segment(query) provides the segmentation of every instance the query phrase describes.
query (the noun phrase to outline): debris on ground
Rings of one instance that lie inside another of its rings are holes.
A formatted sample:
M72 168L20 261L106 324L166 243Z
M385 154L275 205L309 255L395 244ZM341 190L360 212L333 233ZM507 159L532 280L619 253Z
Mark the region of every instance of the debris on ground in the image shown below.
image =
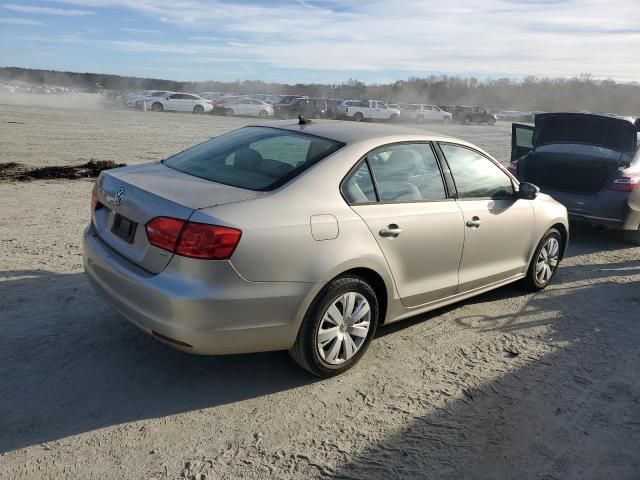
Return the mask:
M14 162L4 163L0 163L0 181L27 181L39 179L68 179L95 178L104 170L126 166L124 163L118 163L108 160L105 161L92 159L88 162L80 165L70 166L48 166L36 168L30 168L26 165Z
M504 352L506 352L508 357L510 358L514 358L518 356L519 355L519 351L516 349L512 347L503 347Z

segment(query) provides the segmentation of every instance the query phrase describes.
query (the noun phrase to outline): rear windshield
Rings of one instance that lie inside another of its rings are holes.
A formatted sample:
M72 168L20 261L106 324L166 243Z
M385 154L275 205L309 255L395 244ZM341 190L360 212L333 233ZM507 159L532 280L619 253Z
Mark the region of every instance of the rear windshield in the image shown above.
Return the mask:
M311 135L268 127L245 127L207 141L177 154L163 161L164 165L184 173L220 183L242 188L262 191L271 190L287 182L314 164L341 148L344 144L336 141Z

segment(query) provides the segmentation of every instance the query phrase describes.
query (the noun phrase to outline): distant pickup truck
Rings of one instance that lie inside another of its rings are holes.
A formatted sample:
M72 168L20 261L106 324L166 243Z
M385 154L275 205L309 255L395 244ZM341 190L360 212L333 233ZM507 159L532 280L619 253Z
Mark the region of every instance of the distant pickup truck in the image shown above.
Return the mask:
M339 118L351 119L359 122L367 120L372 121L384 121L395 122L399 120L400 116L400 110L393 108L388 108L384 102L376 100L345 100L337 109Z

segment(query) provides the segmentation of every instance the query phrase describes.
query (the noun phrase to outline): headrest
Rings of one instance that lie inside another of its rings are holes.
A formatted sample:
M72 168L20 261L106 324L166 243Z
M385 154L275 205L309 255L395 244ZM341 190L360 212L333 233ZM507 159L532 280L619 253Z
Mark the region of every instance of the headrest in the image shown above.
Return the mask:
M412 172L418 169L417 167L415 155L411 152L406 150L396 150L391 153L386 163L387 168L392 168L396 171L407 172Z
M243 148L235 152L234 160L233 164L235 168L252 171L256 171L260 169L260 167L262 160L262 155L258 152L249 148Z

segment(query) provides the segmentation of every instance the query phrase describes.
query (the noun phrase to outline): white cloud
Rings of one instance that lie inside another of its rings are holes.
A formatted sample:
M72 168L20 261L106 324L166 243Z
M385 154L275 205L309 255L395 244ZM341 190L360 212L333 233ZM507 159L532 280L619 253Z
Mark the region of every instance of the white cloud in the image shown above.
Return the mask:
M155 29L133 28L120 28L120 30L128 33L139 34L152 34L159 33L162 31Z
M70 9L63 9L46 7L12 4L4 4L3 8L11 11L23 13L42 14L48 15L69 16L81 16L92 15L94 12L84 10Z
M7 17L0 17L0 24L18 25L31 26L40 26L45 25L41 22L30 19L19 18Z
M622 79L638 79L637 46L640 42L640 19L637 0L557 0L535 1L505 0L458 0L451 2L436 0L371 0L366 2L302 0L269 5L253 2L234 4L217 0L57 0L62 3L87 7L115 7L131 10L186 32L187 40L164 45L160 43L115 43L114 48L150 52L181 52L196 61L203 53L250 62L261 62L277 68L343 72L347 75L357 71L380 72L402 72L407 76L437 71L494 76L506 75L568 76L590 71L594 76ZM214 50L204 50L201 42L215 42Z

